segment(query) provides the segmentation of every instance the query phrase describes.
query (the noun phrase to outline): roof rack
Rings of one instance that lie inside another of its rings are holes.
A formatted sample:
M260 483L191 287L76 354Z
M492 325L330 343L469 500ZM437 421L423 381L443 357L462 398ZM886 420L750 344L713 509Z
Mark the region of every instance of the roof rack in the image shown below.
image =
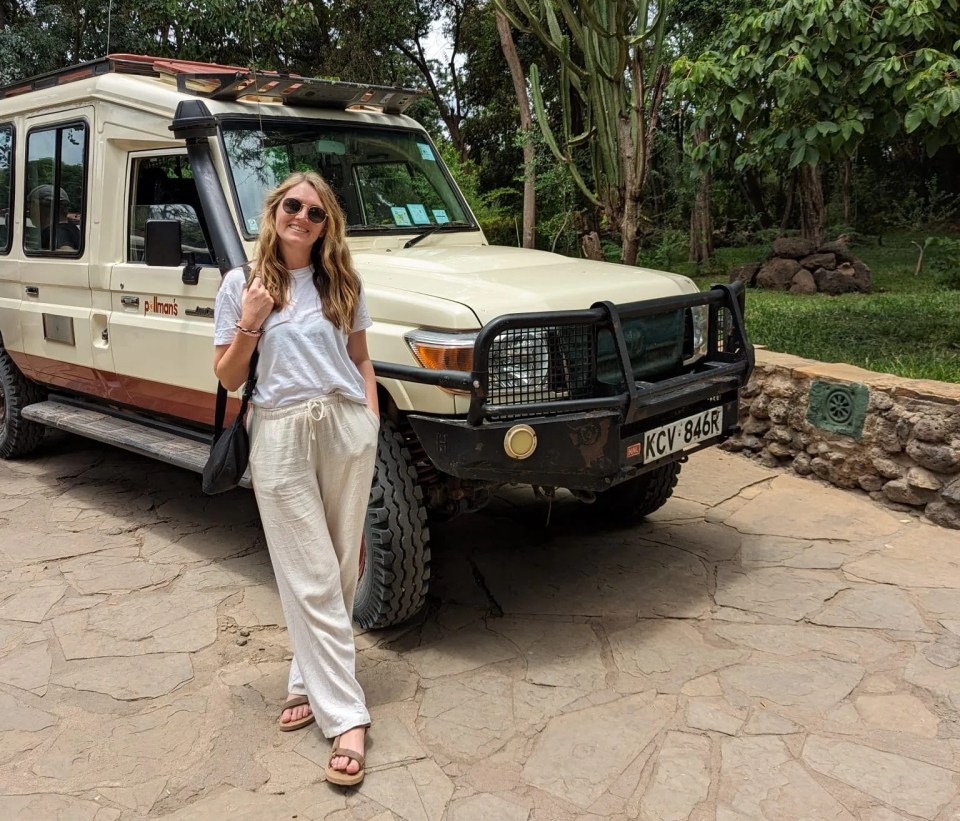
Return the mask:
M0 88L0 99L5 99L31 91L54 87L78 80L111 72L153 77L174 81L179 91L196 96L217 100L237 101L242 99L277 101L290 105L349 110L375 110L390 114L400 114L423 92L416 89L344 82L269 71L256 71L242 67L128 54L111 54L93 61L26 79Z

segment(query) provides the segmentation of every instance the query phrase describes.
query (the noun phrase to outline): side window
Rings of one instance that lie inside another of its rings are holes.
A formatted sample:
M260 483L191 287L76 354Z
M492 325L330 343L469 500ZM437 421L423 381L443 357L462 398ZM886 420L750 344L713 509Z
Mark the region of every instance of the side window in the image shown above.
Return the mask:
M14 129L12 125L3 123L0 127L0 253L7 254L11 249L13 217L13 162Z
M147 220L161 219L181 221L181 252L185 255L191 252L197 265L214 264L208 242L206 225L202 218L198 192L186 158L182 155L166 155L162 156L134 158L131 170L130 230L127 254L127 261L141 263L144 259L144 237Z
M85 219L85 202L87 154L86 150L87 128L85 122L32 130L27 134L26 162L24 250L32 254L78 256L82 253Z

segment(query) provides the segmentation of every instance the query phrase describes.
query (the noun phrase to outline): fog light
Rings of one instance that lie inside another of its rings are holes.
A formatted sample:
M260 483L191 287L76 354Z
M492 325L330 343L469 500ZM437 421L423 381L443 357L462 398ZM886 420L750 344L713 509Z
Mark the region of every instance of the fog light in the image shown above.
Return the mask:
M536 449L537 445L536 433L533 428L524 424L512 426L504 436L504 449L509 457L520 460L525 459L532 455Z

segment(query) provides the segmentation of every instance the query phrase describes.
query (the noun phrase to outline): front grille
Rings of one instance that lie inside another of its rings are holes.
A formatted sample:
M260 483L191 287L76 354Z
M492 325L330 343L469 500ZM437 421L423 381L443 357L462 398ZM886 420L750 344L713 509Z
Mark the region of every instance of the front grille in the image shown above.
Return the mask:
M593 324L566 324L503 329L492 341L489 358L489 401L499 406L587 398L625 390L623 370L618 347L611 328ZM622 326L627 352L630 357L633 379L651 380L674 372L681 362L683 343L683 312L673 311L668 313L626 320Z
M474 380L467 420L473 426L486 420L616 408L633 418L640 414L638 408L667 398L675 405L676 394L691 391L703 401L704 378L746 379L752 368L752 351L743 332L738 303L743 294L741 285L716 285L708 293L679 295L620 305L598 303L588 309L498 316L477 335L474 365L482 380Z
M595 378L595 334L592 324L550 326L504 329L494 340L490 348L488 394L490 403L498 405L523 404L555 400L582 398L591 395Z

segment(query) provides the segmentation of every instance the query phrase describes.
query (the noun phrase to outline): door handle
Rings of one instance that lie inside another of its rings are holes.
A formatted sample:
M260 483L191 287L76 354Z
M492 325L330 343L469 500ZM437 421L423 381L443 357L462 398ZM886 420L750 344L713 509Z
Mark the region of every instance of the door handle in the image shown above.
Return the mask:
M138 307L140 303L139 297L133 296L122 296L121 299L121 304L128 307Z
M39 296L39 288L35 286L25 286L25 292L27 296L35 297Z
M194 316L208 318L214 318L214 309L209 307L199 307L199 306L192 309L186 309L185 314L189 316Z

